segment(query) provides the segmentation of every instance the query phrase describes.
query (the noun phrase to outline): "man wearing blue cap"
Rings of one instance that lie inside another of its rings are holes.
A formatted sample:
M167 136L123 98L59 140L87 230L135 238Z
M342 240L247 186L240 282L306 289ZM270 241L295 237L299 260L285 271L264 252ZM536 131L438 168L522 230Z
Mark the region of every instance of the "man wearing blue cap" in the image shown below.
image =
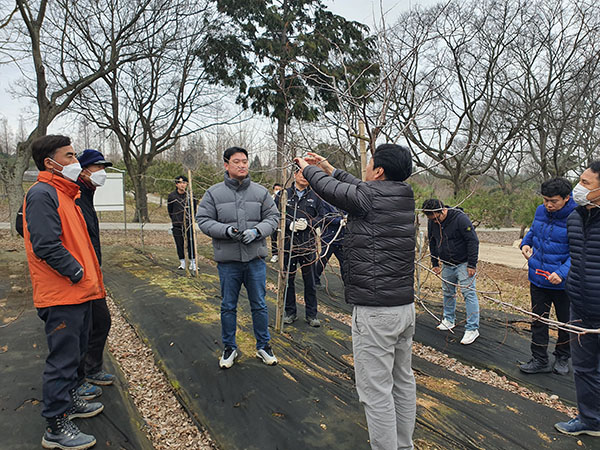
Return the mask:
M82 358L78 373L80 385L77 392L83 399L91 399L100 396L103 390L96 385L109 385L113 383L115 376L102 371L103 359L103 353L106 341L111 325L111 319L105 298L92 300L92 319L90 329L88 348L86 355ZM77 155L82 171L76 183L80 186L81 197L76 200L76 204L81 208L87 227L88 232L99 263L101 265L101 252L99 224L93 201L96 188L104 185L107 176L104 168L112 166L111 162L106 161L102 153L92 149L87 149Z

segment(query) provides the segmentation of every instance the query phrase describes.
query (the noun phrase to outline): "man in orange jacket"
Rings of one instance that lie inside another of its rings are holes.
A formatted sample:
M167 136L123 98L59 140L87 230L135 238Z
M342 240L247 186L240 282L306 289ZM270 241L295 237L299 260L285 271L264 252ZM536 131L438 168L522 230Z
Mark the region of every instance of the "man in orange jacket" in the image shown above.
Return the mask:
M43 406L42 415L48 422L42 441L43 448L86 449L94 445L96 441L94 437L81 432L71 419L91 417L100 413L104 407L100 402L89 403L79 397L76 390L78 365L87 348L92 300L105 297L102 273L80 209L74 204L79 195L79 187L75 182L82 171L69 138L64 136L50 135L37 139L32 145L32 155L39 172L37 183L28 190L23 207L25 244L33 290L33 300L40 318L44 321L49 352L43 376Z

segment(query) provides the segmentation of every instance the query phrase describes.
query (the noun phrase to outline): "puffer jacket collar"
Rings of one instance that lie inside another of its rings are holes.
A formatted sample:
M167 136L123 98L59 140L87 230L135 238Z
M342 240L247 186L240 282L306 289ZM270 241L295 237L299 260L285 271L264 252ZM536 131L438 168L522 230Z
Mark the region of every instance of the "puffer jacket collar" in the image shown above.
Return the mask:
M79 198L80 194L80 190L79 185L58 175L56 175L48 171L41 171L38 175L37 180L51 185L57 189L63 192L73 199Z
M224 177L224 181L226 186L233 190L243 190L247 189L250 185L251 181L250 175L246 176L241 182L238 180L230 177L228 171L225 171Z
M578 205L574 202L572 195L568 202L558 211L552 213L548 212L546 208L544 208L545 213L547 217L557 220L565 220Z

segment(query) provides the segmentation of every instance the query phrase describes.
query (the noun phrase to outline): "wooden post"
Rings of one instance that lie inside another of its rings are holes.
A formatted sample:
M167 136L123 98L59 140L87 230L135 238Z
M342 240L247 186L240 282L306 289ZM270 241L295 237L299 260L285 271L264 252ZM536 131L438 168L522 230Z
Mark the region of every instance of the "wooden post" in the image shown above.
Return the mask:
M287 203L287 191L284 186L281 192L279 208L281 212L280 215L279 231L277 239L278 247L278 253L279 271L277 297L275 332L281 332L282 329L283 317L285 310L284 300L287 283L287 272L284 263L284 252L286 225Z
M366 145L367 139L365 135L365 124L361 119L359 122L359 144L360 148L361 166L361 170L362 180L365 181L366 177L367 156L366 155Z
M189 185L188 183L189 190L191 214L191 221L193 242L193 246L194 246L193 250L195 271L195 275L198 276L197 250L197 239L195 223L195 211L194 204L193 187L191 170L188 168L188 175Z

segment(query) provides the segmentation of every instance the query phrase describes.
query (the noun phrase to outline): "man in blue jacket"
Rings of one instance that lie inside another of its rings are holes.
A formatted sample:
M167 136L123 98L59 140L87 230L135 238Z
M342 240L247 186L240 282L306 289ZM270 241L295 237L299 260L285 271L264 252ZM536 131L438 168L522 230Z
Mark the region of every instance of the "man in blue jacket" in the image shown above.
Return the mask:
M530 230L523 239L520 247L523 255L528 261L532 312L544 318L548 318L553 303L558 321L566 323L569 319L569 299L565 290L565 282L571 265L567 235L567 219L576 206L570 195L572 186L569 181L563 178L555 178L542 183L541 188L543 204L538 206ZM531 324L532 340L531 347L532 359L519 367L522 372L531 374L553 372L566 376L569 372L568 361L570 357L569 340L569 333L559 329L554 354L555 358L554 365L550 367L547 351L549 339L548 325L535 319Z
M453 329L455 325L456 294L456 288L458 284L465 300L466 318L465 333L460 344L467 345L473 343L479 336L479 305L475 281L476 269L478 258L479 241L473 225L467 215L459 208L447 208L439 199L427 199L423 204L422 209L428 220L428 237L433 271L437 274L442 276L443 302L443 319L437 328L444 331Z
M571 352L579 416L569 421L555 424L555 428L560 432L571 435L585 434L600 437L600 333L600 257L600 160L593 162L581 175L578 185L573 189L573 199L579 205L567 220L567 229L571 267L567 277L566 290L570 300L570 323L579 327L597 331L575 336L571 339Z

